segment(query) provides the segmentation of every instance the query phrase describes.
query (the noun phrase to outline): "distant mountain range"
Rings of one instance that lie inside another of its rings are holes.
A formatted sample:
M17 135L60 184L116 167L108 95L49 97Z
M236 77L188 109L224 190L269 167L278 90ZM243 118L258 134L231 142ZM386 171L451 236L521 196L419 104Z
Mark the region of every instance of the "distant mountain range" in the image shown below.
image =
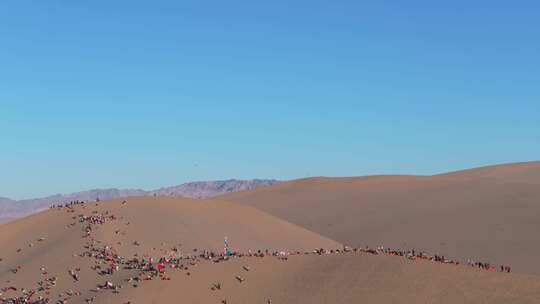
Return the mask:
M253 189L260 187L275 185L279 181L273 180L264 180L260 179L244 180L233 180L197 182L191 182L176 186L161 188L157 190L148 192L149 195L181 197L198 198L205 198L212 197L223 194Z
M20 217L48 208L53 204L64 203L77 200L82 201L108 200L120 197L147 196L167 196L197 198L207 198L238 191L254 189L260 187L273 185L280 182L276 180L261 179L241 180L229 179L231 180L192 182L170 187L166 187L151 191L147 191L140 189L118 189L114 188L104 189L96 189L68 194L58 194L41 198L21 200L14 200L0 196L0 222L10 219Z

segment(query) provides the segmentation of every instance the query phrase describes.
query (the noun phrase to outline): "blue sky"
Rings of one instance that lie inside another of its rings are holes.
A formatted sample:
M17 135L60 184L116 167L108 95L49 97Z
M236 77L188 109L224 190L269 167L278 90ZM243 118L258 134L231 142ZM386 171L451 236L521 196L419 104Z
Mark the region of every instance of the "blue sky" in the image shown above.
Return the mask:
M387 173L427 174L494 163L540 159L540 4L536 1L358 1L38 1L7 1L0 2L0 195L19 199L99 187L139 187L147 189L195 180L256 177L285 179L318 175L336 176Z

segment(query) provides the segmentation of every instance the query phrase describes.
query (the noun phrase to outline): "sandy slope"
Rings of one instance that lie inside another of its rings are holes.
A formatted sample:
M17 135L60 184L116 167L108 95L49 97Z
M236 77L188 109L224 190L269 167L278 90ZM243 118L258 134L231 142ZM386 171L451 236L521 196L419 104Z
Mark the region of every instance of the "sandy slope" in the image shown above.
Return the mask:
M11 256L23 261L30 255L35 258L52 250L53 245L61 249L65 246L76 247L83 243L81 228L66 228L66 225L78 222L73 218L80 214L89 215L108 212L118 218L98 228L92 235L106 244L113 244L121 254L128 255L133 253L174 246L180 247L186 252L196 248L214 250L222 250L224 237L228 237L230 245L237 250L258 249L268 249L273 250L290 249L303 250L321 247L341 248L341 244L247 206L242 206L222 201L201 201L190 199L159 197L128 198L126 204L122 204L123 199L76 206L74 214L56 210L49 210L18 220L0 226L0 244L4 258ZM43 236L47 238L47 242L39 242L35 240ZM22 254L13 254L16 248L22 248ZM28 247L28 243L33 243L35 247ZM137 246L132 245L134 241L139 242ZM42 250L44 245L47 250Z
M217 264L202 264L193 268L191 276L187 276L182 272L171 273L172 281L153 281L137 289L132 289L118 296L109 295L100 299L105 303L118 303L130 301L134 303L161 303L166 302L201 303L220 303L224 299L229 303L257 303L266 304L269 298L272 303L345 303L469 303L473 304L484 303L494 304L519 303L536 303L540 295L540 281L538 277L497 273L490 273L457 266L440 265L422 261L414 262L394 257L357 254L353 255L321 256L295 256L284 262L271 258L252 258ZM211 290L211 285L220 282L221 290ZM234 278L239 274L247 280L241 283ZM249 272L244 271L243 266L251 267Z
M61 210L50 210L8 223L0 226L0 288L13 286L19 288L35 289L37 281L54 276L58 277L57 284L53 291L54 296L69 289L80 291L84 295L88 296L89 290L106 279L96 275L96 271L89 269L95 263L93 259L80 256L88 239L84 237L83 224L78 221L80 215L92 216L105 214L116 217L102 225L98 225L91 233L92 238L99 242L99 246L111 245L119 255L132 258L135 254L159 257L176 246L185 254L194 253L194 249L223 250L223 237L228 236L231 247L236 250L259 249L281 250L286 249L311 250L316 247L335 248L342 247L338 243L249 207L223 202L207 201L203 202L189 199L144 197L128 199L126 205L120 200L84 205L77 205L72 212ZM81 281L75 283L68 273L68 269L81 268ZM123 279L122 274L118 274L118 279ZM17 273L13 273L13 269L18 269Z
M530 161L532 162L527 162L507 164L502 164L469 169L459 171L440 174L436 176L443 177L449 177L461 179L478 179L476 178L506 180L512 182L520 182L534 184L540 184L540 161Z
M464 259L471 258L495 263L512 265L517 272L540 274L540 238L538 234L540 230L540 161L481 168L433 176L382 176L339 178L313 178L293 181L266 188L236 193L219 198L249 205L328 237L353 246L363 245L414 248Z
M533 303L540 295L540 277L486 272L464 266L451 266L422 261L412 262L401 257L377 256L361 253L342 255L308 255L292 256L286 262L273 257L249 257L218 263L202 260L186 265L187 269L175 270L167 268L165 276L171 279L144 281L135 286L125 280L138 272L122 269L111 275L98 275L93 266L107 267L108 262L81 255L90 239L97 246L112 246L120 256L130 258L137 254L158 257L171 253L171 248L176 247L184 254L194 254L193 248L208 248L221 249L223 236L227 234L233 249L311 249L315 247L340 248L340 244L261 212L251 207L222 201L198 201L181 198L129 198L125 204L118 200L74 207L74 211L63 210L50 210L0 226L0 288L17 287L19 291L7 291L2 297L8 297L21 292L20 288L33 289L38 281L55 277L56 285L49 290L49 294L38 293L51 298L51 303L67 298L67 303L82 303L95 296L94 303L224 303L266 303L270 299L272 303L395 303L400 301L422 303ZM106 215L105 224L95 225L86 239L79 215L92 216ZM123 287L117 295L110 290L91 291L108 280ZM75 281L67 272L78 268L79 281ZM220 290L211 290L212 284L220 283ZM241 276L245 281L239 282L236 277ZM65 295L72 292L78 292L73 296ZM242 266L250 266L248 272ZM19 267L17 273L10 271Z

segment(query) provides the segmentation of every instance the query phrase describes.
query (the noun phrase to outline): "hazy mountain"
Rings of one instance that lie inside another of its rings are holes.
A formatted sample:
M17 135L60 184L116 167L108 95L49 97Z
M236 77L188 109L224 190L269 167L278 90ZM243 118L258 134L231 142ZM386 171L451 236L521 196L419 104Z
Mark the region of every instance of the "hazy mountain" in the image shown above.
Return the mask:
M15 201L4 197L0 197L0 223L1 223L10 219L10 215L9 217L7 210L13 204L17 202Z
M8 198L2 197L0 197L0 204L5 203L10 203L15 201L13 200Z
M162 188L150 192L149 195L166 196L200 198L205 198L217 196L222 194L254 189L260 187L273 185L279 182L275 180L264 180L260 179L246 180L240 180L230 179L232 180L216 181L210 181L192 182L176 186Z
M97 198L105 200L121 197L138 196L142 196L146 194L146 191L138 189L96 189L85 191L68 194L58 194L41 198L21 200L17 201L6 198L0 198L0 218L14 218L23 216L47 208L56 203L63 203L76 200L83 201L95 201Z
M147 195L183 197L194 198L205 198L227 193L252 189L263 186L269 186L279 182L275 180L264 180L260 179L246 180L236 180L235 179L222 181L210 181L192 182L176 186L163 188L151 191L147 191L140 189L118 189L114 188L104 189L96 189L68 194L58 194L41 198L29 199L16 201L5 197L0 197L0 222L13 218L17 218L48 208L53 204L64 203L77 200L82 201L94 201L99 198L101 200L107 200L122 197L144 196Z

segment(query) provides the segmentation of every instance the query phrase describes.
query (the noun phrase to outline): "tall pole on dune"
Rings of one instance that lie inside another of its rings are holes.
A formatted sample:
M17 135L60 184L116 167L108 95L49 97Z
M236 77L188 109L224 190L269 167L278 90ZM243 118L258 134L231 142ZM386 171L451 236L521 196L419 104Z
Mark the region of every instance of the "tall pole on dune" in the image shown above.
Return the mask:
M224 256L227 256L229 252L228 238L225 235L224 240Z

